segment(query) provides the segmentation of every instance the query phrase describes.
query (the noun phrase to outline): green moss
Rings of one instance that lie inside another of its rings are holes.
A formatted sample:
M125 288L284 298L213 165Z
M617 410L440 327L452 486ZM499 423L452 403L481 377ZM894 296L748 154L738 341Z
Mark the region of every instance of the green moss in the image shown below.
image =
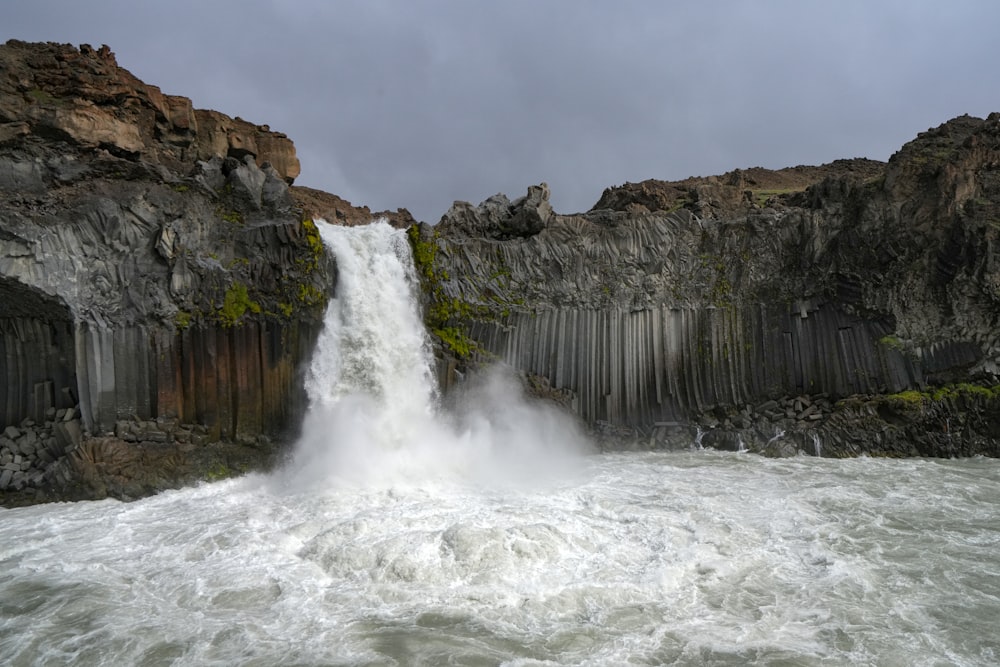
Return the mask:
M269 307L276 310L267 314L279 317L290 318L297 312L305 308L324 308L328 300L326 293L314 284L326 282L316 277L326 252L326 248L316 224L312 219L303 218L298 222L301 226L299 241L296 248L299 255L293 259L295 267L280 284L279 291L269 303Z
M218 481L232 477L235 475L234 471L225 464L221 462L218 462L205 472L205 479L208 481Z
M431 240L423 239L420 225L411 225L406 232L410 242L415 266L419 274L430 283L437 283L440 279L435 270L435 261L437 256L438 248L436 241L439 235L435 229Z
M245 221L244 216L239 212L235 210L228 210L221 207L216 208L216 215L222 220L231 224L237 224L242 225Z
M459 358L466 358L480 349L478 344L465 333L457 324L472 319L486 317L490 311L486 306L473 304L460 298L446 296L441 282L449 279L448 273L436 265L439 247L437 243L438 233L435 229L430 239L424 239L420 225L412 225L407 231L416 270L421 278L421 286L428 298L428 302L425 312L425 323L428 330Z
M879 339L878 343L885 348L901 352L905 350L904 346L900 340L894 336L890 335L886 335Z
M934 389L929 395L932 400L937 401L967 397L978 397L991 400L1000 398L1000 385L988 387L966 383L959 383L957 384L945 385Z
M928 391L914 390L909 390L892 394L886 395L884 400L901 407L919 407L932 402L938 402L946 400L953 400L968 397L976 397L988 400L1000 400L1000 385L988 386L976 385L969 383L959 383L940 386Z
M175 184L170 187L176 192L181 193L189 192L190 187L185 184Z
M320 259L324 256L325 248L317 226L313 220L307 218L302 220L302 225L305 236L306 242L310 250L311 256L307 263L306 271L311 271L318 268Z
M178 311L174 319L175 326L179 330L184 330L190 327L193 318L191 313L184 311Z
M888 395L887 399L891 401L909 405L918 405L922 404L924 400L928 398L928 394L917 390L909 390Z
M431 332L436 336L459 358L466 358L479 348L476 343L457 327L432 328Z
M225 327L232 327L249 311L253 313L261 313L261 307L258 303L250 298L247 286L237 282L232 284L227 290L223 303L217 314L220 323Z
M321 291L311 284L301 283L298 290L298 301L305 306L311 306L318 305L324 302L324 296Z
M712 304L719 308L728 308L733 305L732 298L732 284L725 276L719 275L713 285L709 298Z

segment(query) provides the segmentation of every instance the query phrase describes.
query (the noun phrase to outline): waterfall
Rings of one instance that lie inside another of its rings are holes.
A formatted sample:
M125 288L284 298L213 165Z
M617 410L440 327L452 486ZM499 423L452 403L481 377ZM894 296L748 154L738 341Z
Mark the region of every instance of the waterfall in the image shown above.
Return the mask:
M338 280L306 379L309 408L286 481L314 486L345 482L366 485L424 484L430 480L519 481L551 472L588 445L578 424L548 405L527 401L510 368L495 368L466 381L444 410L434 381L432 349L420 313L419 287L406 234L381 221L360 227L341 227L317 221L322 239L337 260Z
M816 457L822 457L822 452L821 441L818 433L814 432L810 434L814 447L814 453Z
M332 406L352 395L365 395L375 402L389 424L432 414L437 399L432 369L433 358L419 311L418 300L419 287L406 236L383 221L362 227L352 228L320 223L318 228L324 242L337 258L338 272L337 294L328 308L315 357L309 370L306 385L311 406ZM390 437L398 440L400 433L389 433Z

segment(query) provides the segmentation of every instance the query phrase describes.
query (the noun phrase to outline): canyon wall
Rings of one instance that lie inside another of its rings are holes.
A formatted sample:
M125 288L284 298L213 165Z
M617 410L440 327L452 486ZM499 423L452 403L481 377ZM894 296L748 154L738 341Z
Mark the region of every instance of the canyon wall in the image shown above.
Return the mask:
M549 207L547 186L535 186L514 203L499 194L476 206L458 201L435 228L424 226L413 238L428 300L428 322L453 357L501 360L542 379L590 423L647 435L667 432L674 425L697 423L734 447L751 441L761 448L779 432L821 433L840 400L853 396L884 396L960 383L994 388L1000 362L1000 254L1000 113L983 120L963 116L919 136L885 163L845 159L819 168L735 171L725 176L671 183L651 181L608 189L592 211L560 216ZM984 449L995 454L998 433L990 421ZM802 401L830 408L806 412Z
M100 460L118 471L173 457L143 444L177 444L202 465L219 463L196 446L219 441L256 445L297 426L305 407L299 372L311 353L337 272L311 219L361 225L379 215L408 230L426 298L426 323L439 342L441 383L457 387L462 369L501 359L524 372L536 393L556 398L619 446L687 447L696 436L703 444L775 454L1000 455L1000 257L1000 116L955 118L908 143L886 163L860 159L774 171L755 168L677 182L647 181L608 188L590 211L567 216L553 212L544 183L513 202L499 194L476 206L458 201L436 226L416 224L406 210L374 214L330 194L291 185L300 169L291 140L265 126L192 107L189 99L164 94L119 67L110 49L11 41L0 47L0 479L0 491L67 481L71 475L59 459L90 441L74 460L101 495ZM120 498L162 488L161 481L134 483L124 476L113 482Z
M215 112L193 109L189 99L164 94L119 67L109 49L11 41L0 47L0 431L0 490L54 482L60 473L55 461L89 437L117 435L130 442L164 443L225 441L252 444L297 427L305 404L299 372L310 355L335 278L335 265L323 248L308 205L289 186L300 171L293 144L284 134Z

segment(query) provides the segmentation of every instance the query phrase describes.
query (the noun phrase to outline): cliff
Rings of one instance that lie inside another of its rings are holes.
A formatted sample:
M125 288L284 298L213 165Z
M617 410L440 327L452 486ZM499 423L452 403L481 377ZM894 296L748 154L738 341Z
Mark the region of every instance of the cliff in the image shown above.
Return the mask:
M284 134L216 112L194 109L188 98L166 95L120 68L109 49L11 41L0 47L0 427L11 426L0 440L0 490L39 486L72 477L73 470L56 465L90 436L137 444L131 449L105 444L75 458L76 471L105 464L140 466L134 452L145 446L179 446L193 462L206 444L222 441L265 449L266 438L296 427L303 405L297 370L310 353L336 273L302 202L289 185L300 172L294 146ZM116 495L135 495L145 491L134 488Z
M650 181L607 189L594 208L580 215L557 215L551 208L544 183L514 202L499 194L476 206L458 201L435 228L424 226L413 236L428 298L428 320L457 365L463 357L499 358L538 378L592 425L660 446L684 442L697 425L708 444L778 453L814 450L815 440L827 444L825 455L1000 454L997 391L1000 300L1000 113L983 120L963 116L918 136L884 164L868 160L844 160L820 167L801 167L773 172L755 169L673 183ZM961 404L942 400L940 392L958 382L984 390L964 393ZM883 398L902 393L925 409L897 412Z
M271 440L297 427L305 402L297 372L310 355L337 272L310 218L360 225L381 214L409 232L426 296L426 322L440 342L442 384L457 385L460 370L484 360L504 360L526 373L536 394L560 400L616 446L687 447L692 442L777 455L1000 455L1000 257L1000 116L958 118L918 136L885 163L859 159L772 171L755 168L677 182L647 181L608 188L591 211L568 216L553 212L544 183L513 202L499 194L476 206L457 201L436 227L416 223L405 209L377 214L328 193L292 185L300 169L291 140L267 127L192 107L189 99L164 94L119 67L110 49L11 41L0 47L0 500L7 504L56 497L135 497L187 481L266 465L280 453Z

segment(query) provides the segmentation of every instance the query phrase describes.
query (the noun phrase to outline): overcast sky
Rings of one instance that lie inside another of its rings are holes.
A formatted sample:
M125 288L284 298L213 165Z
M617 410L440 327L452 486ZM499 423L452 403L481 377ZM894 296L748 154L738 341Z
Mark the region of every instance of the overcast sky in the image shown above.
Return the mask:
M4 1L0 38L110 45L120 65L167 93L190 97L197 107L210 108L285 132L295 141L303 172L296 183L327 190L374 210L406 207L419 219L435 223L455 199L478 202L499 191L517 198L533 183L549 182L554 208L563 214L590 209L607 186L653 178L672 180L754 166L777 168L857 156L884 160L918 133L963 113L981 116L1000 109L1000 1L764 0L618 1L332 0Z

